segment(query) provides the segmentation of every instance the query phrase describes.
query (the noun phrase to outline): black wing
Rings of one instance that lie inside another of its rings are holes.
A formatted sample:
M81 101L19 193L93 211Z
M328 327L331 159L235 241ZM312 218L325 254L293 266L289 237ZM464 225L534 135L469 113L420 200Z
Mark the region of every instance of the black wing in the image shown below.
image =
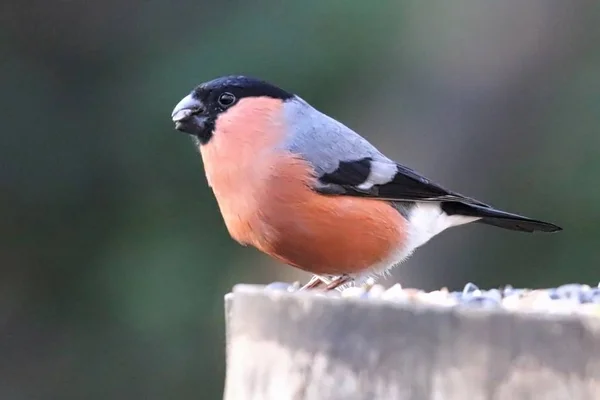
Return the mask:
M388 161L374 161L370 157L352 161L342 161L335 171L321 175L318 180L318 186L314 189L322 194L367 197L397 202L428 201L440 202L441 209L448 215L460 215L476 217L480 218L480 222L512 230L527 232L541 231L548 232L554 232L562 229L553 224L498 210L486 204L479 201L448 190L420 175L416 172L402 165Z
M406 167L396 163L392 163L386 168L376 167L384 162L373 162L372 158L365 158L358 160L341 162L336 170L330 173L326 173L319 177L319 186L315 189L324 194L341 194L382 199L393 201L446 201L465 202L482 206L487 206L486 204L448 190L420 175L416 172ZM378 175L377 169L382 170Z

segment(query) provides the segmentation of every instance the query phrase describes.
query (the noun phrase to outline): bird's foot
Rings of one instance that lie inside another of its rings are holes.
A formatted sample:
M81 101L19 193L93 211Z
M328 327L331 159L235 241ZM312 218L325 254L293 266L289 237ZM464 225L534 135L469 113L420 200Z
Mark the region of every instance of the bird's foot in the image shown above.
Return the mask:
M317 288L323 285L328 285L332 282L330 280L322 276L318 275L313 275L313 277L308 282L297 291L300 291Z
M300 288L298 291L308 290L311 289L315 289L325 285L324 291L334 290L352 281L354 279L347 275L343 275L336 277L333 279L329 279L323 276L319 275L314 275L310 280L310 281Z
M353 280L353 278L347 275L342 275L332 280L330 283L326 285L325 290L325 291L334 290L338 288L343 285L347 284Z

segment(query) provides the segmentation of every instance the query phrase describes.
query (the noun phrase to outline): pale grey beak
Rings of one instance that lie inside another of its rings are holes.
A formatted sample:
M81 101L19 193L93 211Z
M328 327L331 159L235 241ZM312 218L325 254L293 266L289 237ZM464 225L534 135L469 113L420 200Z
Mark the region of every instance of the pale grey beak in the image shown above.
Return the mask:
M172 118L173 122L178 122L189 118L193 113L197 112L202 109L202 104L197 100L192 97L192 95L188 95L181 100L175 107L172 112Z
M201 136L205 127L205 122L206 118L205 113L205 108L201 102L190 94L182 99L174 108L171 115L174 123L175 121L175 129L196 136Z

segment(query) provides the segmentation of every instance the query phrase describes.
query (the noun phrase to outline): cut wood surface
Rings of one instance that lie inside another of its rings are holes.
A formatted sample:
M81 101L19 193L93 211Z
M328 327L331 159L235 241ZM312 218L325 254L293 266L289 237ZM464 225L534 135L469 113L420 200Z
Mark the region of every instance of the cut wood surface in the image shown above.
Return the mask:
M408 400L509 400L532 399L555 400L600 400L600 319L589 316L510 312L503 310L466 309L375 300L324 297L310 292L293 293L265 290L263 286L238 285L225 297L227 328L227 370L224 400L314 400L318 399L333 400Z

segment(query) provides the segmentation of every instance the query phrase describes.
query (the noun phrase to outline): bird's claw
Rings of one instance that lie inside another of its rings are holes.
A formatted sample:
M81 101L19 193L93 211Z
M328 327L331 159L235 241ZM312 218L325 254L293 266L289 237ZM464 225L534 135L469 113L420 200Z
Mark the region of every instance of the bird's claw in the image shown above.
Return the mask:
M313 277L308 282L297 291L302 291L310 289L314 289L319 287L323 285L323 284L327 285L331 284L329 280L321 276L317 275L313 275Z

